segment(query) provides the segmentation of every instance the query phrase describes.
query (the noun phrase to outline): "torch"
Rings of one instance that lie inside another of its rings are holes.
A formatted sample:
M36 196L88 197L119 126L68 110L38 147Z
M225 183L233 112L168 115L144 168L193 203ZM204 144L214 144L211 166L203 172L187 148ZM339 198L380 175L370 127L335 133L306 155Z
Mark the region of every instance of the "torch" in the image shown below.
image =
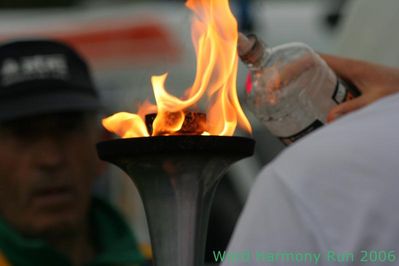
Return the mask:
M135 184L142 199L146 214L154 257L155 266L203 266L205 242L210 209L215 191L223 174L231 164L253 154L255 142L249 138L233 136L237 125L251 133L251 127L240 106L236 91L236 81L238 64L237 47L238 34L236 21L230 10L228 0L188 0L185 5L193 11L192 34L197 56L197 73L193 85L187 89L185 95L179 98L169 94L165 88L167 74L152 77L152 82L156 105L147 102L141 106L136 114L121 112L103 120L104 127L123 138L99 143L97 149L99 157L116 165L126 172ZM208 105L206 112L197 112L199 100L206 98Z

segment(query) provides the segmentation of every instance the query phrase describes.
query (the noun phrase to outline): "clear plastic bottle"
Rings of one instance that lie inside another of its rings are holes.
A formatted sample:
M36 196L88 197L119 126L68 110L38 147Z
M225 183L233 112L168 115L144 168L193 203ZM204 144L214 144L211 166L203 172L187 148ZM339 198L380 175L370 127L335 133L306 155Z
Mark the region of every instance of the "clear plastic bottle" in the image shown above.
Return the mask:
M320 56L304 43L291 43L269 48L254 35L245 36L240 34L239 49L240 57L250 70L251 78L250 85L247 89L247 97L246 101L250 109L254 114L268 129L271 133L279 138L284 144L288 145L323 125L326 121L327 113L336 105L359 95L359 91L351 85L339 79Z

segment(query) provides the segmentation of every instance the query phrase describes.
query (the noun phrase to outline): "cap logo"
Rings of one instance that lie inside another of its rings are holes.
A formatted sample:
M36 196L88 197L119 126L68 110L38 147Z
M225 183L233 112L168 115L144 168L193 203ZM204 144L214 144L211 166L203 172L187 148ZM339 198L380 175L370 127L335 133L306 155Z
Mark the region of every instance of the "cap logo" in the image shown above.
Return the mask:
M25 81L41 79L67 79L69 75L68 67L66 59L63 54L52 54L50 55L39 55L29 56L18 58L7 58L3 61L0 72L1 72L1 85L6 86Z

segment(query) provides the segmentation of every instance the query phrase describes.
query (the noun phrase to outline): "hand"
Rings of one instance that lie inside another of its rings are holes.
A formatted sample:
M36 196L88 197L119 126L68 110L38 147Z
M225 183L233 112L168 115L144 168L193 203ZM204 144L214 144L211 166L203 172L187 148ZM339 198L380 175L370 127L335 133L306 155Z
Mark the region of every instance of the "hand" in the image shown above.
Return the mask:
M399 69L394 68L362 61L322 54L321 56L340 78L352 83L356 87L359 89L362 95L349 101L342 103L331 109L327 117L327 121L331 122L341 116L361 108L381 98L399 91Z

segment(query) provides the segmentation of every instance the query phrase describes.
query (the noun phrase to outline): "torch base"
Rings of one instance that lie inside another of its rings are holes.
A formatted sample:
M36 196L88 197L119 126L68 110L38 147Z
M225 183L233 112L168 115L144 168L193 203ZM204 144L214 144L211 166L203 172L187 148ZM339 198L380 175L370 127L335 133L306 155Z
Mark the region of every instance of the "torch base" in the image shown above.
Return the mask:
M207 227L210 209L216 188L223 174L231 164L241 159L252 155L254 148L254 140L239 137L201 136L168 136L166 137L158 137L123 139L99 143L97 147L100 158L113 163L125 171L135 183L142 198L148 222L154 257L155 265L160 266L203 266L203 261Z

